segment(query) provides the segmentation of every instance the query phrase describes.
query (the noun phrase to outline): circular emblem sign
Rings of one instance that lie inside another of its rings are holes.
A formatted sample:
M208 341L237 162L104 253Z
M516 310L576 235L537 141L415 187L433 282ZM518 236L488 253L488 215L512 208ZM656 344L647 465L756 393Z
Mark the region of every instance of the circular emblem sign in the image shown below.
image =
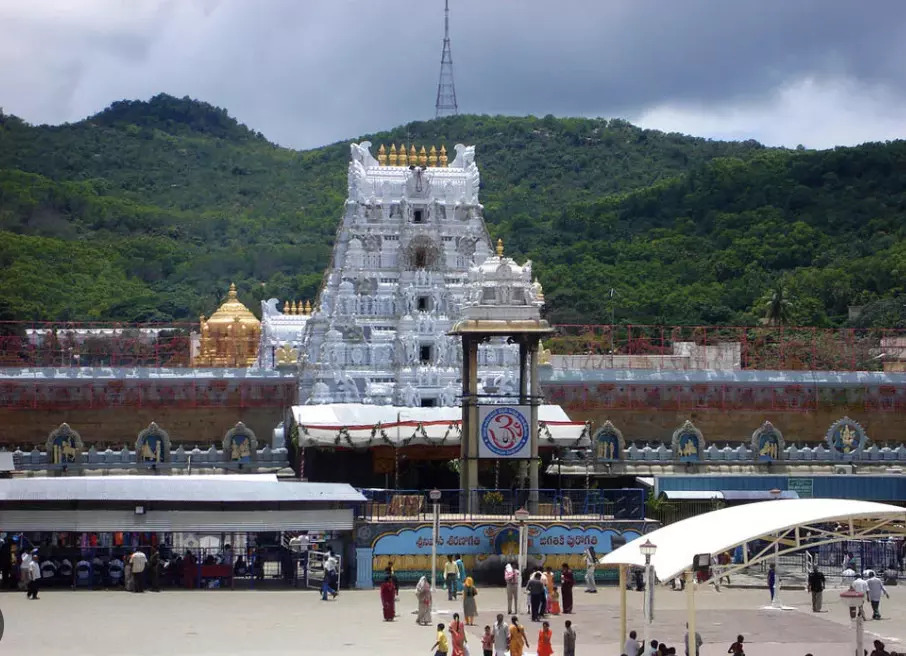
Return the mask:
M524 413L517 408L511 407L502 407L491 410L485 417L480 426L479 437L486 448L499 457L513 457L518 455L526 445L530 436L529 423Z

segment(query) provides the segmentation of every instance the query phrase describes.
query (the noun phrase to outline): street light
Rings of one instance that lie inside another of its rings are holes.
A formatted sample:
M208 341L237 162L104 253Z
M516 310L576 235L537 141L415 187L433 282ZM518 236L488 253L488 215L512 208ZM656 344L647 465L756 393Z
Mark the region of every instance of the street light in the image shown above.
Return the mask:
M646 649L649 643L650 631L650 627L653 622L654 591L651 562L651 559L655 554L658 547L649 540L651 539L647 539L639 548L640 552L645 558L645 595L643 603L645 618L644 641L643 645Z
M519 597L518 592L522 585L522 577L527 565L527 540L526 521L530 516L529 511L522 507L514 511L514 517L519 523L519 553L517 562L519 570L518 574L520 583L517 587L516 599L515 602L517 612L519 607Z
M779 559L779 538L774 542L774 557L773 561L774 565L775 585L774 596L772 600L772 607L782 609L783 605L780 599L780 589L782 584L780 576ZM783 492L777 488L773 488L769 492L773 501L781 499Z
M864 653L863 645L864 641L864 616L862 608L864 600L864 593L850 589L840 593L841 601L847 605L850 611L850 617L855 620L855 629L856 633L855 638L856 644L855 649L855 653L860 656Z
M432 547L431 570L431 612L434 612L434 604L436 581L436 570L437 546L439 538L440 528L439 501L441 500L442 494L440 490L434 488L429 493L429 497L432 503Z

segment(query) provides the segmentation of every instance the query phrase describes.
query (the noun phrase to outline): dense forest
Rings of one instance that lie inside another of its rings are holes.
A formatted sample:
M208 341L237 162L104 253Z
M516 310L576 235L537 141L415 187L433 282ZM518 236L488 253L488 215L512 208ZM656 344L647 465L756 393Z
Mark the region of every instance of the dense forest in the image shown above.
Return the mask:
M509 255L532 258L545 290L550 320L560 323L605 323L610 321L657 324L846 324L850 305L865 306L856 323L874 326L906 326L906 194L906 142L896 142L822 151L769 149L755 142L722 142L640 129L622 120L491 117L464 115L409 125L356 139L388 144L409 138L415 144L475 143L482 176L481 196L492 237L503 237ZM0 112L0 320L191 321L215 308L232 280L254 312L261 298L313 298L326 267L345 198L348 141L304 152L278 147L210 104L160 94L147 102L121 101L80 123L35 127Z

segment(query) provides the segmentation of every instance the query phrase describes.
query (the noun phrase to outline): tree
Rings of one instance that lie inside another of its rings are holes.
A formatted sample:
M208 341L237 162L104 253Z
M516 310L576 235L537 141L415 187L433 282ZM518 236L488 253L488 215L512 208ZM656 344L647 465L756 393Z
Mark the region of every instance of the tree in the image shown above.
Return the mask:
M789 324L793 314L793 299L789 289L788 282L784 276L780 276L776 280L771 290L762 298L761 303L765 323L772 326L780 326Z

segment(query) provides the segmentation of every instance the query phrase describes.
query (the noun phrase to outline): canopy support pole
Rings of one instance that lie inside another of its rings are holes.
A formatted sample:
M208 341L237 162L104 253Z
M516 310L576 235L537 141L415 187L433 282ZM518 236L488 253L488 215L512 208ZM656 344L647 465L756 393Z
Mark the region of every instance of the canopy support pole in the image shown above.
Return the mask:
M687 654L697 656L696 641L696 618L694 592L694 572L688 569L684 574L686 582L687 612L687 630L688 638L686 648Z
M619 565L620 610L620 645L625 645L627 637L627 565Z

